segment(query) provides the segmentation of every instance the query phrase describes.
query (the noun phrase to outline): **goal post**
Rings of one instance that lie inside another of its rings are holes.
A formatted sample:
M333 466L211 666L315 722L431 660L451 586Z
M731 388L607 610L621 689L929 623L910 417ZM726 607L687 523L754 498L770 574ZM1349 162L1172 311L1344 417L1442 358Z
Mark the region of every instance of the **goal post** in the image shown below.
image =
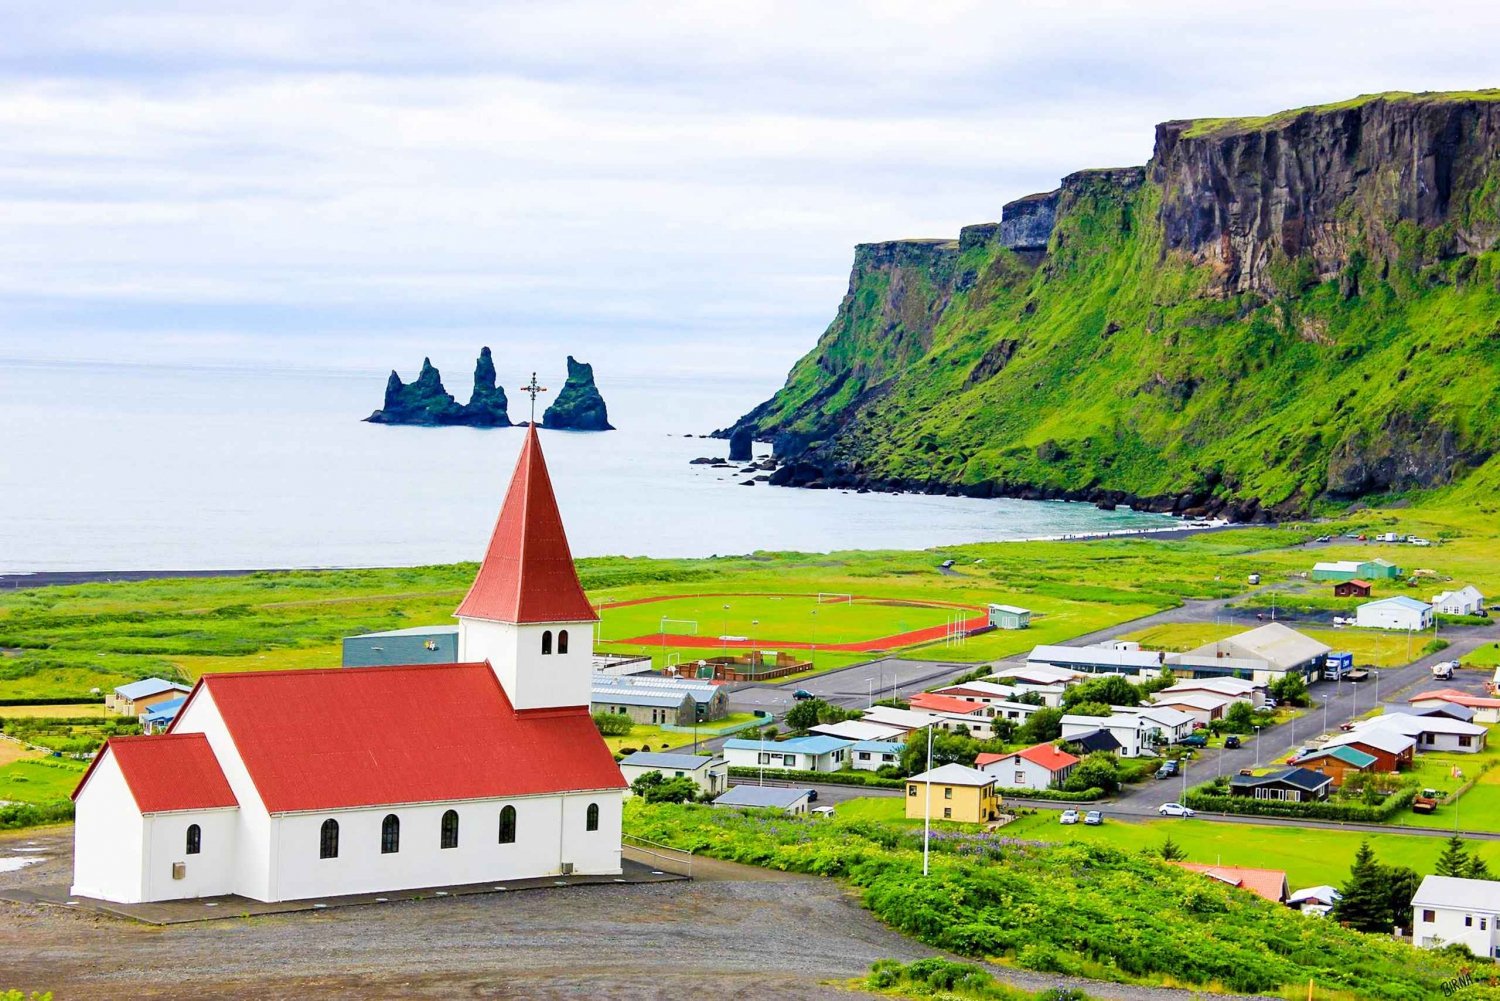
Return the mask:
M855 601L853 594L828 592L819 592L817 596L817 604L851 604Z
M698 620L677 619L662 617L659 626L659 632L663 635L667 635L669 626L681 628L674 628L675 634L698 635Z

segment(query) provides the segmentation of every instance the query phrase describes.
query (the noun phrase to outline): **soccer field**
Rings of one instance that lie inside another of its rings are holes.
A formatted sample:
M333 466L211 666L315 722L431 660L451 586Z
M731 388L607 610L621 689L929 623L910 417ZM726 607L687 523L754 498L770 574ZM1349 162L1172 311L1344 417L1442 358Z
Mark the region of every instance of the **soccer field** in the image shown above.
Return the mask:
M600 608L602 643L658 643L662 636L682 640L695 636L699 642L717 641L744 647L830 647L878 644L890 638L891 647L906 645L902 638L911 633L937 631L931 639L941 640L951 624L983 619L985 612L974 607L844 595L790 594L675 595L647 601L607 603Z

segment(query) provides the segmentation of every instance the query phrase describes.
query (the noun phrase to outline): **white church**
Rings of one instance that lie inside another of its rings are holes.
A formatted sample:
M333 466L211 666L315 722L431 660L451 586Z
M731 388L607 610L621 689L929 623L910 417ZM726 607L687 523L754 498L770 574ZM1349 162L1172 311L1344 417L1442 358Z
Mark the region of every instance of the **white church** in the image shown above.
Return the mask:
M206 675L197 682L167 734L109 739L77 787L73 894L122 903L234 894L268 902L555 875L620 873L624 778L589 716L594 612L578 581L537 434L530 428L478 576L458 609L460 663Z

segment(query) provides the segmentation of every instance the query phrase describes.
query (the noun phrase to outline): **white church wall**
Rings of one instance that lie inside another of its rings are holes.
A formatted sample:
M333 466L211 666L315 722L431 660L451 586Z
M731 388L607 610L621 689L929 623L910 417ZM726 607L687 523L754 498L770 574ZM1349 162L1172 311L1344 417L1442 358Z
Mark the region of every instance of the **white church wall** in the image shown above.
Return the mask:
M181 710L172 728L173 733L204 733L240 806L236 814L235 850L233 860L232 892L259 900L270 900L273 844L271 834L271 821L207 687L200 687Z
M606 792L566 796L562 802L563 817L561 861L573 863L575 874L614 874L620 872L622 814L624 797L623 789ZM599 808L598 830L590 832L586 828L586 816L589 804L597 804Z
M271 899L279 900L490 882L557 874L563 861L573 861L579 872L618 872L620 792L614 790L604 793L512 798L457 803L342 810L273 817L278 865ZM601 830L576 844L559 820L576 827L582 839L586 803L601 802ZM388 813L400 818L400 850L392 854L381 853L381 826ZM331 817L339 823L339 852L337 858L320 858L322 824ZM441 849L441 818L449 808L459 812L458 847ZM508 844L499 843L499 816L506 804L517 810L516 841ZM578 859L563 858L566 850L580 854ZM559 799L577 800L560 810Z
M144 822L112 752L104 752L104 757L97 764L75 803L74 844L74 879L70 894L128 903L144 900L143 850Z
M184 811L150 815L145 818L145 862L146 900L168 900L222 895L234 892L239 821L237 808L201 811ZM200 852L187 854L187 829L196 823L200 830ZM174 863L181 863L182 878L173 878Z
M465 662L488 661L499 678L514 707L520 709L590 704L592 695L593 623L531 624L521 625L466 618L460 618L459 659ZM559 653L560 632L568 632L568 653ZM552 654L542 654L544 633L550 633Z

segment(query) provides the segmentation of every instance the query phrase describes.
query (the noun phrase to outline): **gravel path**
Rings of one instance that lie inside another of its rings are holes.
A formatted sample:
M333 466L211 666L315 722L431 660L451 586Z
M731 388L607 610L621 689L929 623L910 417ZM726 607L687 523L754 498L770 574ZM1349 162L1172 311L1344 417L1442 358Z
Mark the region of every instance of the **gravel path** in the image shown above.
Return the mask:
M696 995L727 999L857 997L842 986L882 957L911 961L934 952L882 926L833 880L745 872L730 863L705 863L705 879L691 883L586 887L447 899L155 928L88 912L0 903L0 989L50 990L62 1001L128 997L192 999L249 996L264 998L511 998L674 999ZM71 867L71 828L0 834L0 860L28 855L46 860L18 871L0 873L0 887L66 881ZM1073 981L1096 997L1121 1001L1195 997L1189 992ZM1004 979L1034 990L1069 981L1024 971L996 970Z

